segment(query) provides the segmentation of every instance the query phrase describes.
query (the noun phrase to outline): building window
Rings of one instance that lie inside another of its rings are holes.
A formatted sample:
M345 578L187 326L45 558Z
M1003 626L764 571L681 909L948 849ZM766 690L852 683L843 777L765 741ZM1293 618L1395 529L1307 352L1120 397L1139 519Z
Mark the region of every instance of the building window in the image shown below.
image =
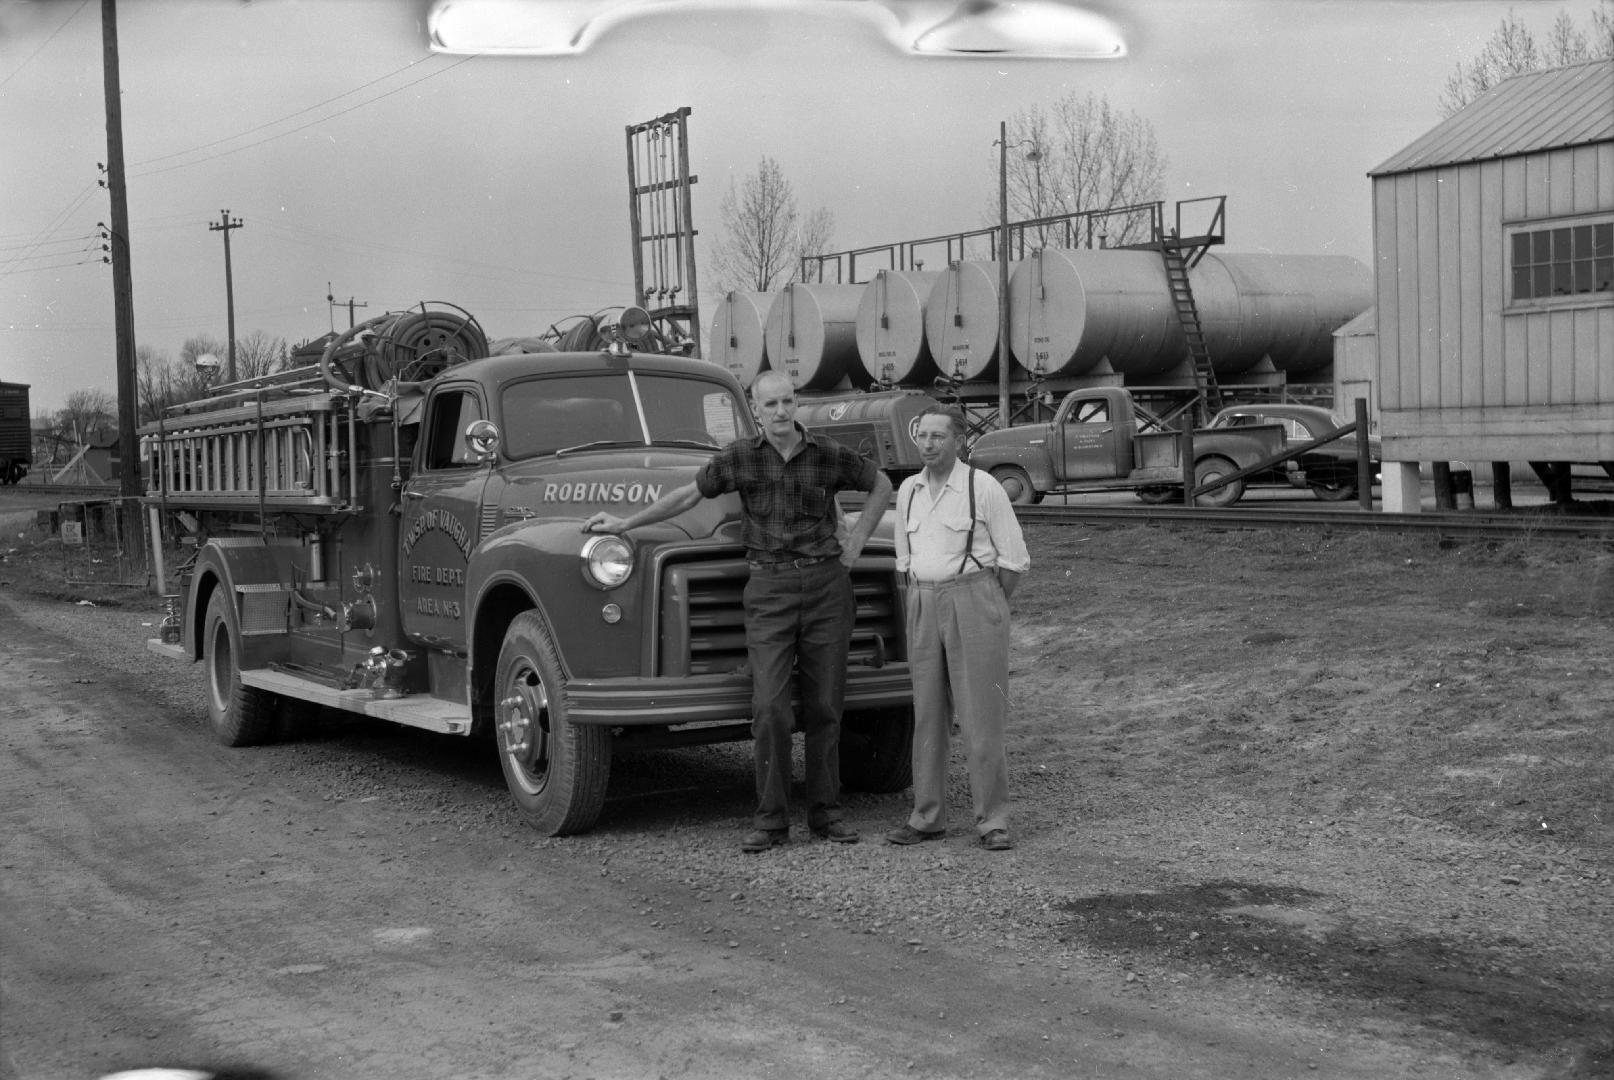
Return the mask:
M1519 227L1510 234L1512 301L1533 302L1585 294L1614 293L1614 220L1604 221L1579 221L1546 227Z

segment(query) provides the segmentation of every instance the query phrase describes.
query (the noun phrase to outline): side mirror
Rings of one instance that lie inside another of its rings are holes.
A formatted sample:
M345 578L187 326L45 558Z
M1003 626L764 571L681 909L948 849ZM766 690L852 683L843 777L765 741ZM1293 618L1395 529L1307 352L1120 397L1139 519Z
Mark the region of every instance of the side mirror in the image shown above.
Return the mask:
M496 456L502 440L498 427L487 419L478 419L468 425L464 436L467 447L478 460L485 463L492 461Z

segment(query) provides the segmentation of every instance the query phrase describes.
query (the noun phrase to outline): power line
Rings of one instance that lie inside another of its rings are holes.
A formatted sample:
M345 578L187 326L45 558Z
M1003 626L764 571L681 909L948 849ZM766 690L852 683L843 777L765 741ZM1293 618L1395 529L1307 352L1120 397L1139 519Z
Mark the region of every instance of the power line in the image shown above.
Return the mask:
M61 228L66 221L88 198L96 189L98 183L89 183L70 202L50 220L47 225L35 233L30 243L22 246L29 249L46 242L43 238ZM25 255L18 255L6 260L1 266L9 267L22 259Z
M93 264L100 265L107 261L101 258L90 258L73 262L52 264L44 266L15 268L0 270L0 276L11 276L19 274L40 272L83 265Z
M46 47L53 41L56 37L78 14L87 4L89 0L80 0L78 7L31 53L8 75L4 79L0 79L0 88L4 87L8 82L18 74Z
M386 80L426 60L434 58L437 54L429 52L403 66L365 83L290 114L226 137L183 150L155 157L134 163L132 167L137 168L207 149L277 125L359 92Z
M453 70L459 66L477 58L473 55L464 57L448 66L422 76L386 92L325 116L310 121L275 135L187 162L180 163L162 168L137 171L135 175L143 178L198 165L269 143L366 107L418 84ZM195 150L179 152L191 153ZM265 126L284 121L277 121Z

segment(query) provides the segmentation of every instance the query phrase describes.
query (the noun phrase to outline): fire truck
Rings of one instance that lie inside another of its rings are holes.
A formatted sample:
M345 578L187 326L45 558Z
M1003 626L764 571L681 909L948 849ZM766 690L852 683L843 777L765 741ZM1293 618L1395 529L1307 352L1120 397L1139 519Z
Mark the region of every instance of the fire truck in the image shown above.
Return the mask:
M177 407L141 431L148 485L145 503L169 551L182 552L155 651L204 666L208 721L221 742L237 747L276 739L340 710L437 732L486 739L494 747L513 799L531 825L549 836L586 832L602 812L614 753L634 749L749 739L751 699L741 600L747 576L736 495L705 501L672 520L621 535L584 534L581 524L598 510L624 515L691 480L720 445L756 431L743 388L723 367L658 348L656 332L641 308L590 321L589 333L568 332L560 343L492 356L477 320L451 304L374 318L330 339L316 363L264 380L220 387L204 400ZM913 716L902 610L891 537L874 536L851 571L857 600L841 744L842 783L849 789L891 793L910 783Z

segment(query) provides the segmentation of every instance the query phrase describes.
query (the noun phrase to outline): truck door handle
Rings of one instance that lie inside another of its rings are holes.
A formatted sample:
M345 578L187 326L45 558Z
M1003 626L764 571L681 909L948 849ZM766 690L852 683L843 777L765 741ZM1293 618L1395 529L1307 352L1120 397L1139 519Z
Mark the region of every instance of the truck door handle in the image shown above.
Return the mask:
M409 489L405 489L401 494L405 500L419 500L425 498L425 493L418 491Z

